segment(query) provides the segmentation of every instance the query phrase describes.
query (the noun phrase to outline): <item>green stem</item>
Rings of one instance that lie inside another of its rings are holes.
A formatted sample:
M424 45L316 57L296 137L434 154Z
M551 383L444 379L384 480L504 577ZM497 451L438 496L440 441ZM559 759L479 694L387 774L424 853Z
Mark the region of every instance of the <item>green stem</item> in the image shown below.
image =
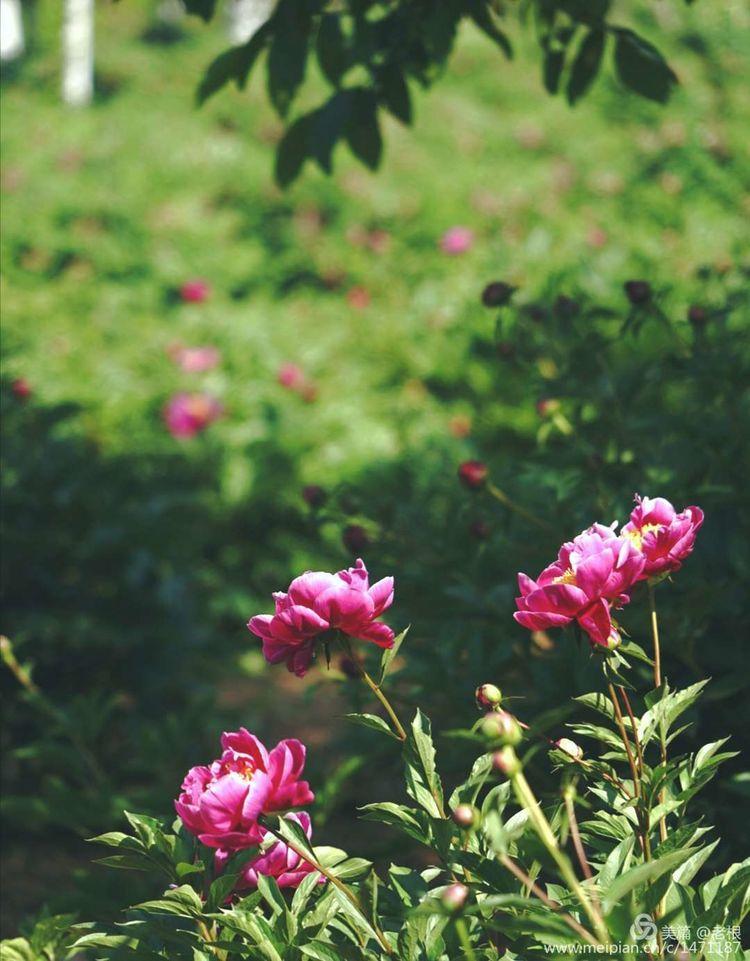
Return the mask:
M654 683L656 688L661 687L662 681L659 629L655 598L655 591L652 583L648 582L648 592L651 624L654 652ZM661 762L666 768L667 760L667 752L664 734L660 723L659 728L659 741ZM659 832L662 843L667 839L666 817L661 817L659 824ZM659 793L659 801L662 805L666 799L666 793L663 788Z
M467 926L464 918L457 918L455 922L456 931L463 950L466 961L476 961L476 956L473 950L470 940Z
M345 635L341 635L340 639L343 650L356 666L364 683L368 686L378 699L386 711L391 721L395 733L399 740L404 741L408 738L406 732L389 700L380 687L362 666L357 657L355 656L348 639Z
M574 918L569 914L562 911L559 903L554 902L519 865L506 855L498 854L498 860L508 870L543 903L554 912L558 913L560 918L576 933L588 943L597 947L600 943Z
M570 862L559 846L552 830L522 771L518 770L512 777L513 787L522 806L528 811L531 822L571 891L578 898L598 937L604 943L608 943L608 933L602 918L594 908L589 897L577 878Z
M544 531L551 532L555 530L552 526L513 501L507 494L491 482L488 482L486 486L489 493L507 508Z

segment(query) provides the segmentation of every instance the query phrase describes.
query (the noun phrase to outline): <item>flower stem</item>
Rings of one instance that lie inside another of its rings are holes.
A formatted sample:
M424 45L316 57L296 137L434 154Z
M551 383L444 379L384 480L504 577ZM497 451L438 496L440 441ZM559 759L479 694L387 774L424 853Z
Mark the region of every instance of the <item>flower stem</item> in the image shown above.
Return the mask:
M498 860L508 870L544 904L559 915L562 920L576 933L588 943L596 947L599 943L593 935L569 914L561 911L560 905L553 901L543 890L519 865L506 855L498 854Z
M539 528L548 532L555 531L552 526L513 501L507 494L491 482L488 482L486 486L489 493L497 500L510 510L514 512Z
M649 581L648 586L649 607L654 650L654 684L657 689L662 683L659 629L655 597L654 585ZM659 724L659 741L661 762L666 768L667 760L667 752L664 734ZM664 815L659 822L659 832L662 843L667 839L666 819ZM666 793L663 788L659 793L659 801L662 805L666 799Z
M590 899L577 878L567 857L561 850L547 820L522 771L520 769L511 776L513 786L520 803L528 812L531 822L571 891L577 897L590 921L599 939L605 944L608 940L607 929L600 914L593 907Z
M300 845L293 841L284 837L273 828L264 817L260 817L259 822L267 830L331 883L335 887L341 892L374 932L378 941L383 949L389 956L393 955L393 950L382 931L374 920L372 922L367 918L361 903L355 893L337 877L317 862L315 858Z
M361 678L378 699L386 711L391 721L395 734L400 741L405 741L407 736L406 732L389 700L380 687L363 667L359 660L354 654L348 639L344 634L340 638L343 650L356 666Z
M476 956L473 950L470 940L467 926L465 920L459 917L455 922L455 927L466 961L476 961Z
M584 875L589 881L593 880L593 876L582 841L576 815L572 788L567 788L564 793L564 799L570 830L572 842L582 871Z

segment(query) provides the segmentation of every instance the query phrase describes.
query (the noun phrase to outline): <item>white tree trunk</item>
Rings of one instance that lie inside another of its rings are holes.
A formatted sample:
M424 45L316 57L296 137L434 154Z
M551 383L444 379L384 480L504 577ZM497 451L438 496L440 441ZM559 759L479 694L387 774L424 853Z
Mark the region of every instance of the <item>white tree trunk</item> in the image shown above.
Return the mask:
M93 95L94 49L94 0L64 0L62 57L63 61L62 94L65 103L74 106L88 105Z
M276 5L276 0L228 0L226 10L229 40L231 44L237 46L246 43L253 35L270 17Z
M24 52L24 32L20 0L0 0L0 60L5 61L10 61L19 57Z

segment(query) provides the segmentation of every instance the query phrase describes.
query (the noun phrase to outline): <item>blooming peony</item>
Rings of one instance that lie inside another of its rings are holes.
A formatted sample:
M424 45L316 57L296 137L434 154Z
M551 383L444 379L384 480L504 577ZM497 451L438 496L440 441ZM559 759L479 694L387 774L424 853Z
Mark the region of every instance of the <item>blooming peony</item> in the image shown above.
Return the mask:
M201 279L193 279L185 282L180 289L180 296L183 302L188 303L202 303L209 297L211 290L209 283L205 280Z
M532 630L539 630L566 625L575 619L589 636L592 643L606 645L619 642L619 636L611 621L610 606L621 606L629 600L628 592L641 575L646 561L630 537L617 534L612 528L597 523L561 547L556 561L545 569L536 582L521 572L518 577L521 594L516 600L518 610L514 614L515 621Z
M623 529L623 533L630 538L645 557L645 565L640 579L656 577L678 570L686 557L692 552L697 533L703 523L704 515L702 510L695 506L688 507L678 514L668 500L658 497L653 499L636 495L636 506L630 516L630 521Z
M472 247L474 240L474 234L471 229L463 226L455 226L446 231L442 236L440 242L440 247L443 252L450 255L459 255L465 253Z
M187 347L180 347L174 353L175 363L184 371L190 373L199 373L213 369L220 363L221 355L217 348L209 346L191 348Z
M359 558L353 567L335 574L324 572L306 572L292 581L287 593L275 592L275 613L271 615L257 615L249 621L248 628L263 640L263 653L269 664L285 661L289 670L301 677L306 673L313 656L315 643L320 634L330 630L338 630L351 637L372 641L385 649L393 645L394 633L390 627L375 620L393 603L393 577L385 577L370 587L368 573L363 561Z
M202 431L220 416L222 409L221 404L212 396L205 394L197 394L177 393L169 401L163 410L163 418L169 432L177 439L190 439Z
M306 752L305 746L296 739L282 740L270 753L254 735L243 728L236 732L223 733L221 741L222 755L209 765L193 767L186 775L174 808L185 826L206 846L232 851L252 846L262 840L263 830L257 823L260 814L285 811L311 803L315 799L307 781L300 779L304 765Z
M234 890L239 892L257 888L259 875L273 877L281 888L288 887L297 887L305 877L315 869L282 841L277 840L256 857L245 863L242 867ZM311 819L307 811L288 815L289 820L297 821L309 840L312 833ZM218 873L222 870L231 852L221 850L216 853L215 864ZM266 837L270 839L273 836L266 832Z

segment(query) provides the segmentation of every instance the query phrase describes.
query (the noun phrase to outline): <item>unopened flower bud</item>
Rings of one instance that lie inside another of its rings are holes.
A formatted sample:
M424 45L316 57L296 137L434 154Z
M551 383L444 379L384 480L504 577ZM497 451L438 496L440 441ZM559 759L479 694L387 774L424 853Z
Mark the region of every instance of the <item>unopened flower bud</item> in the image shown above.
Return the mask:
M455 883L443 890L442 899L443 904L448 910L456 912L462 909L469 895L469 890L466 885L459 883Z
M570 739L563 737L555 742L555 746L564 754L570 757L572 759L581 760L583 757L583 749L577 743Z
M502 692L496 685L489 683L485 683L476 688L475 694L475 698L477 706L480 710L488 710L497 706L502 702Z
M675 951L673 956L675 961L691 961L691 954L686 948L680 948Z
M483 541L489 537L491 530L489 525L486 521L479 519L472 522L469 529L472 536L477 540Z
M496 281L488 284L484 289L482 295L482 301L483 305L489 308L504 306L509 302L516 288L513 286L501 281Z
M489 475L489 471L487 465L480 461L476 460L471 460L463 462L459 467L458 472L459 479L466 488L473 490L477 490L482 488L485 484Z
M521 740L522 736L520 727L515 719L505 711L495 711L486 715L481 724L481 730L484 736L491 740L500 742L507 745L517 745Z
M624 288L625 294L632 305L637 306L641 306L651 300L652 294L652 288L648 282L640 280L631 280L624 283Z
M564 295L559 295L556 299L553 308L557 316L565 319L569 319L575 316L580 311L580 305L576 300Z
M452 812L452 819L456 825L467 830L477 826L479 822L480 816L476 808L470 804L464 803L457 806Z
M536 404L537 413L542 417L547 417L560 411L560 401L553 398L541 398Z
M305 502L312 508L316 509L322 507L325 503L327 499L327 494L323 487L314 484L304 486L302 490L302 496Z
M512 746L507 745L493 754L492 761L493 769L497 772L511 778L520 772L521 768L521 764Z
M702 327L708 322L708 312L704 307L694 304L689 307L687 316L690 323L697 327Z
M11 386L11 391L16 398L23 401L27 400L33 392L32 388L28 380L23 376L12 381Z
M366 530L360 525L353 524L346 527L343 532L342 539L345 548L354 554L358 554L365 550L371 543L370 538Z

